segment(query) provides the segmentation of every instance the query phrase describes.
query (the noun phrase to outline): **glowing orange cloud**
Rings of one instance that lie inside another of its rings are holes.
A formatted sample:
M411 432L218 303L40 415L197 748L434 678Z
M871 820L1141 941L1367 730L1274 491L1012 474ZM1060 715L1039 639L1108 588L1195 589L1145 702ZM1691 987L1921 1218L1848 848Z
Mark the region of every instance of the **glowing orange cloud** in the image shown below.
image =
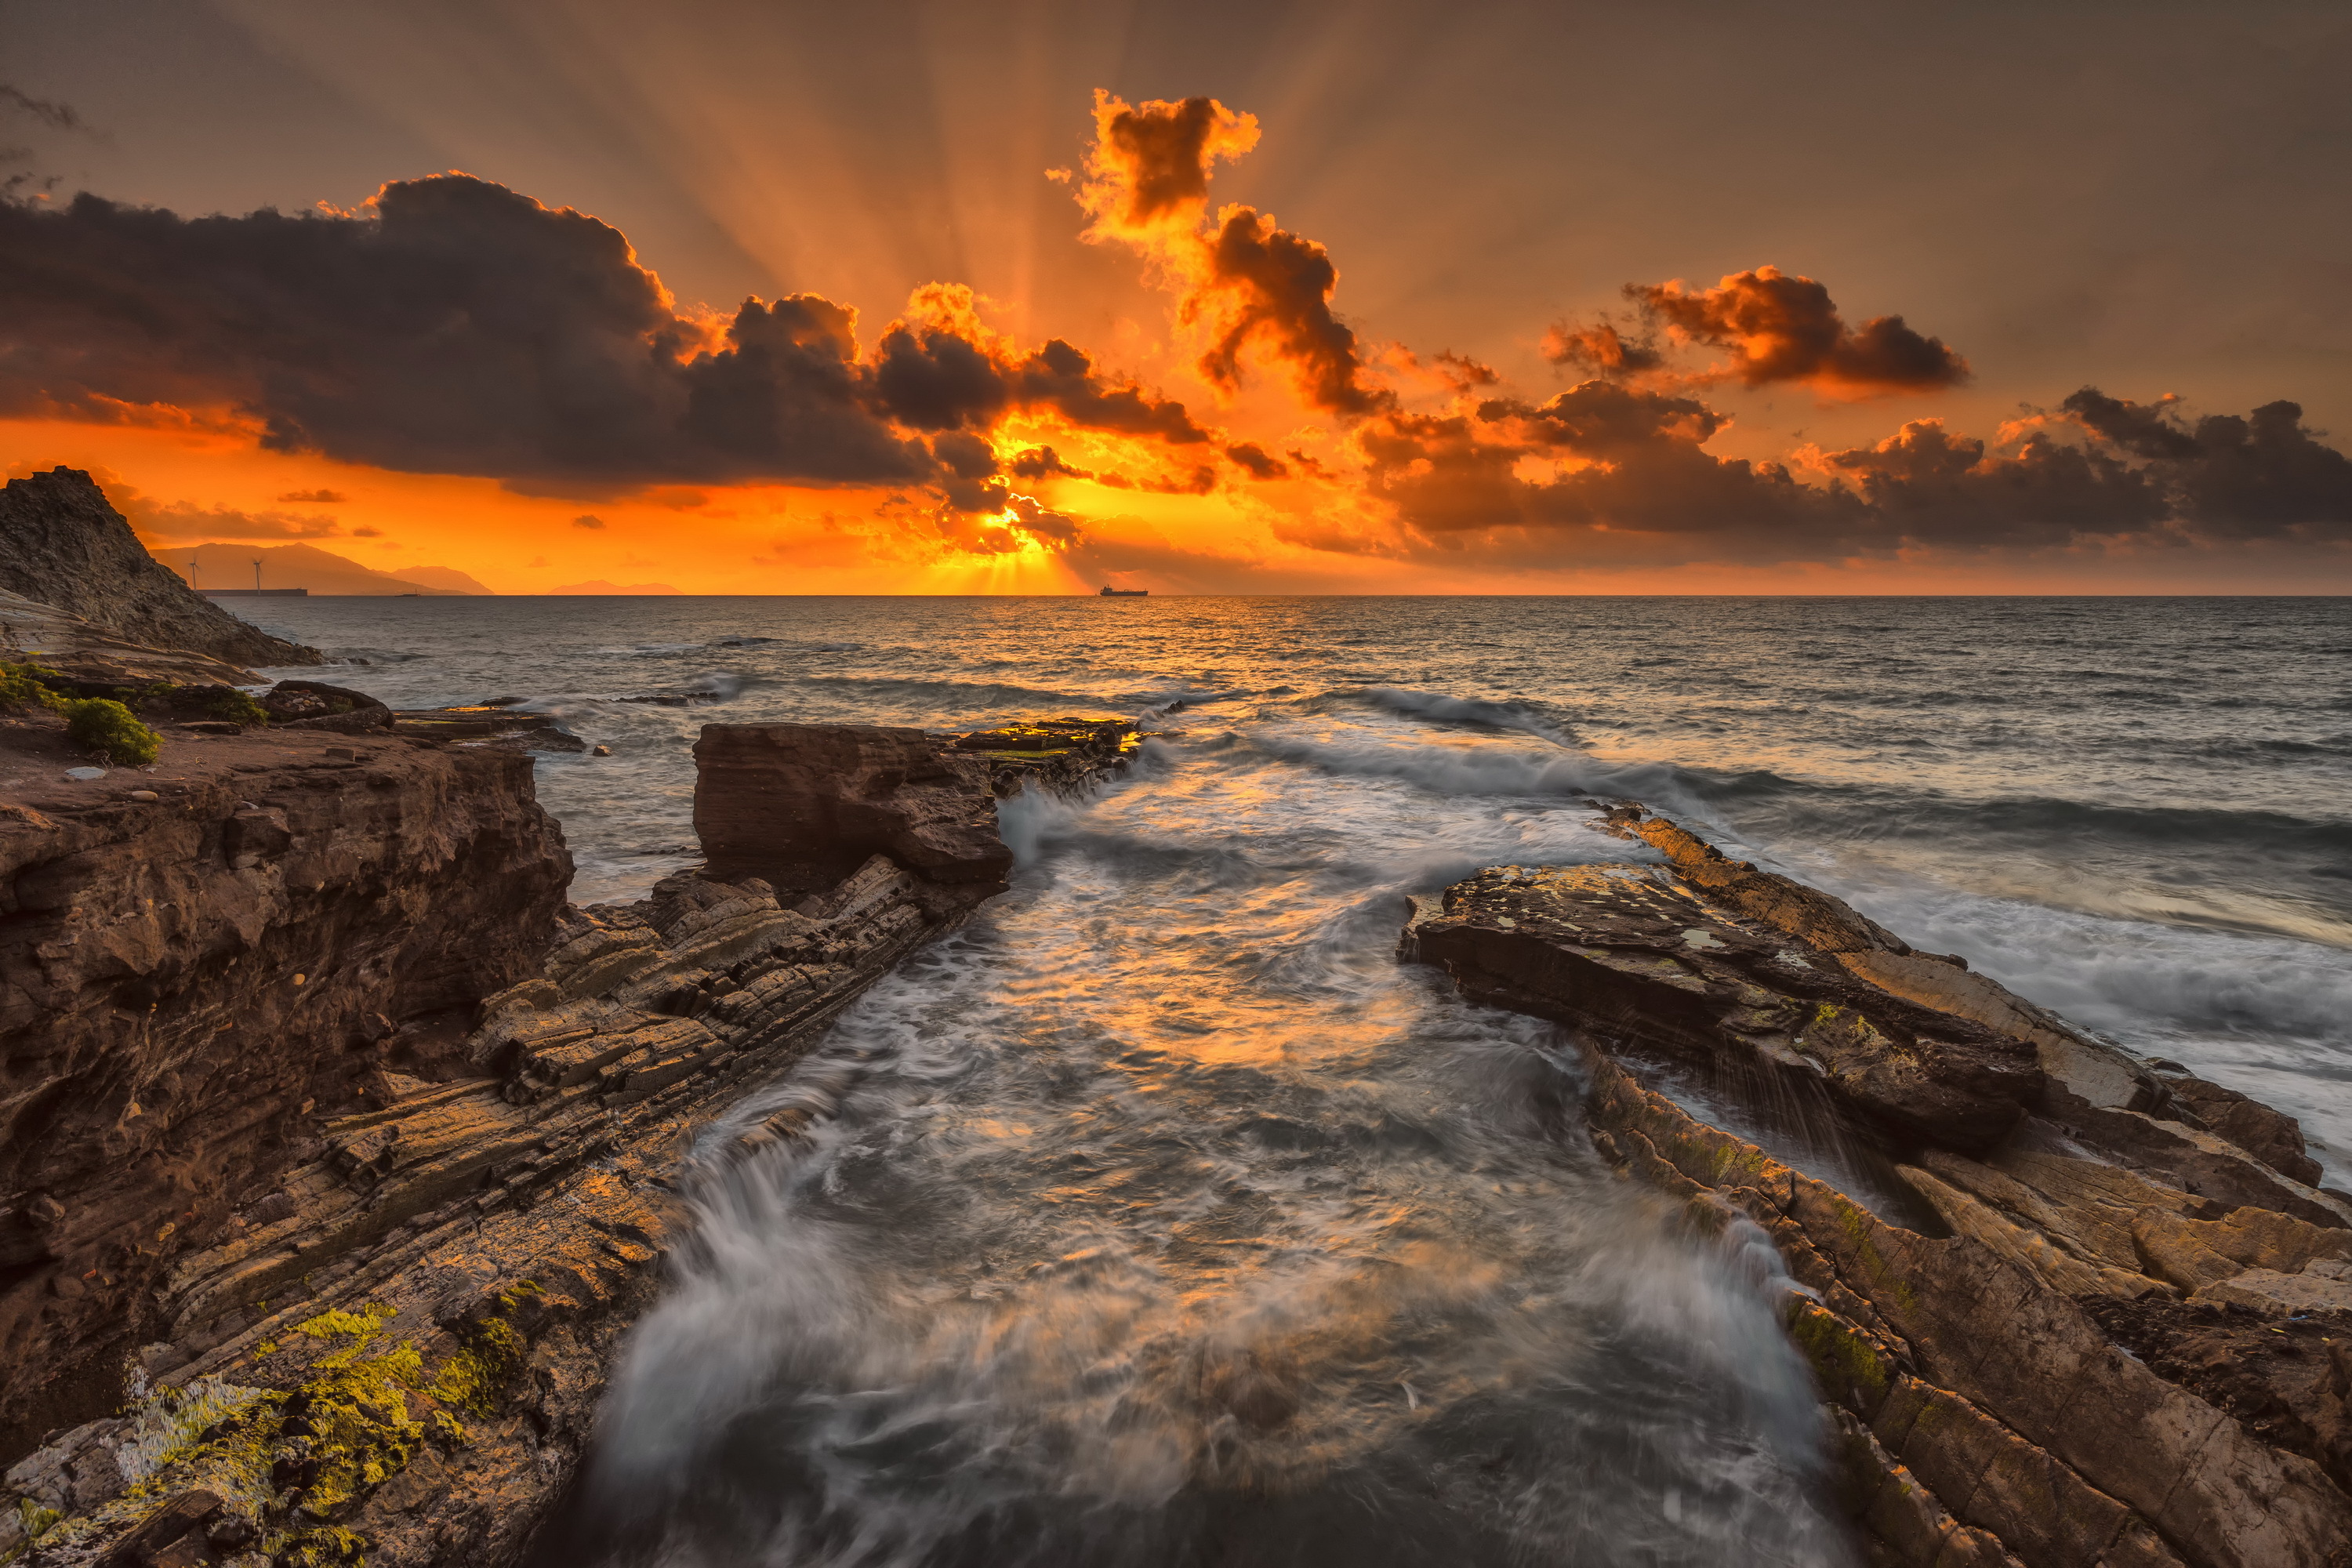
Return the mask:
M1324 247L1277 226L1270 216L1241 204L1222 208L1209 232L1202 230L1213 164L1245 153L1259 139L1256 120L1207 98L1148 101L1138 108L1098 89L1096 100L1096 136L1076 197L1094 221L1086 237L1129 244L1156 266L1179 296L1178 319L1206 340L1196 365L1204 379L1228 393L1239 387L1244 355L1261 357L1287 370L1300 395L1314 408L1359 416L1394 404L1394 394L1370 381L1355 333L1330 310L1339 272Z
M1725 276L1714 289L1696 289L1678 279L1652 286L1629 285L1625 293L1679 338L1730 352L1734 358L1713 375L1737 378L1750 387L1780 382L1804 383L1822 390L1867 395L1938 390L1957 385L1970 378L1968 363L1937 338L1921 336L1898 315L1874 318L1856 330L1843 321L1824 285L1810 278L1786 275L1773 266ZM1571 337L1561 342L1562 348L1583 348Z

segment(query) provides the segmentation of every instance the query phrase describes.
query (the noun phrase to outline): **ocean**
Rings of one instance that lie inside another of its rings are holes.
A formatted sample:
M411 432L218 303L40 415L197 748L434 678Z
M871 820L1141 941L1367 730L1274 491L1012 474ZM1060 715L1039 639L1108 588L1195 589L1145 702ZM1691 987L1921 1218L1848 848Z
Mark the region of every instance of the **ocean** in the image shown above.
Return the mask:
M1013 891L861 1000L803 1066L740 1114L797 1098L827 1112L818 1136L709 1195L666 1300L631 1336L576 1513L605 1560L689 1563L1849 1563L1821 1494L1822 1438L1807 1378L1771 1319L1769 1247L1698 1247L1585 1150L1570 1117L1575 1052L1549 1025L1473 1009L1391 955L1405 901L1485 866L1626 858L1586 825L1585 795L1635 797L1739 855L1835 891L1919 947L1949 953L2130 1049L2173 1059L2295 1114L2337 1184L2352 1168L2352 599L786 598L313 599L252 606L255 619L334 653L318 676L412 707L519 697L613 754L541 758L538 779L578 858L577 901L630 900L691 858L692 739L704 722L837 721L958 729L1058 714L1138 716L1155 735L1137 770L1088 803L1019 800L1003 814L1020 861Z

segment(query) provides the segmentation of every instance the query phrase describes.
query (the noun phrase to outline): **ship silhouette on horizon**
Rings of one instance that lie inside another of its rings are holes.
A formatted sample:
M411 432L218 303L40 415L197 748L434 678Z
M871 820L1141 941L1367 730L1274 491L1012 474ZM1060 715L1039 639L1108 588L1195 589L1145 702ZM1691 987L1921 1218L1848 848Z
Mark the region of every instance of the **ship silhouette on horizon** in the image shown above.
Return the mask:
M1100 588L1098 596L1148 596L1150 590L1142 588L1131 589L1125 589L1106 585Z

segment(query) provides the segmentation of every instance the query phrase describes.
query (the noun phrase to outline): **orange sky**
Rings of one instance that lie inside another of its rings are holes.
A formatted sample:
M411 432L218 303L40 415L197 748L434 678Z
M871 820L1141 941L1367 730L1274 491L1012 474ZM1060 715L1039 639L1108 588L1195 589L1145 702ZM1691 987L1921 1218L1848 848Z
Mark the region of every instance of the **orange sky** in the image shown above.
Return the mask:
M741 56L805 84L815 64L737 7L709 8L748 36L631 32L623 10L583 2L472 21L450 36L231 5L237 39L333 107L257 92L208 112L317 118L319 152L253 154L332 205L317 226L377 223L350 171L415 180L432 166L382 167L405 138L500 186L542 204L513 217L518 257L609 231L541 216L600 180L613 202L580 209L626 235L676 335L648 406L718 397L719 359L756 353L735 301L802 294L856 311L856 343L822 363L876 456L839 462L768 430L761 448L656 442L627 461L553 449L520 415L511 443L434 426L430 391L380 393L413 427L378 442L363 427L378 386L420 372L409 342L376 367L338 318L363 290L289 311L289 339L327 319L331 336L191 366L166 330L77 327L0 313L0 453L15 471L61 464L98 470L152 544L302 540L378 569L453 565L509 594L601 578L710 593L1085 593L1106 582L1177 592L2352 592L2352 468L2317 416L2352 405L2340 368L2313 374L2303 341L2237 301L2239 361L2189 344L2185 382L2149 384L2137 356L2085 338L2079 375L2048 369L2049 342L2025 348L1921 257L1922 289L1907 297L1885 239L1823 226L1831 240L1791 247L1787 226L1728 213L1676 260L1620 219L1554 247L1586 268L1581 286L1530 300L1524 280L1544 259L1485 230L1431 259L1463 206L1422 180L1387 190L1353 156L1309 185L1284 145L1332 146L1330 79L1379 73L1363 39L1301 44L1298 82L1253 100L1082 97L1072 73L1120 81L1134 63L1016 34L962 45L1001 69L961 78L946 13L925 11L936 154L924 178L885 189L861 142L907 134L905 104L751 106ZM74 189L199 214L221 178L121 144L164 132L58 66L18 89L60 111L27 129L40 158L96 160L113 179L26 180L0 259L33 277L120 277L152 321L182 309L178 264L123 251L92 268L54 219ZM1603 210L1593 190L1549 189L1501 153L1451 171L1465 200L1518 202L1536 228ZM595 166L596 137L626 137L678 181L654 197ZM2067 307L2023 278L1990 285L2054 331ZM23 59L62 61L71 28L54 9ZM899 323L903 367L933 378L894 384L884 338ZM1068 341L1084 373L1048 374L1049 339ZM1350 125L1376 148L1390 129L1357 107ZM341 381L284 389L329 359ZM499 397L441 426L505 417ZM990 381L982 392L948 386L959 364ZM1481 268L1517 316L1493 320ZM1591 260L1613 230L1623 263ZM2213 307L2184 289L2176 313Z

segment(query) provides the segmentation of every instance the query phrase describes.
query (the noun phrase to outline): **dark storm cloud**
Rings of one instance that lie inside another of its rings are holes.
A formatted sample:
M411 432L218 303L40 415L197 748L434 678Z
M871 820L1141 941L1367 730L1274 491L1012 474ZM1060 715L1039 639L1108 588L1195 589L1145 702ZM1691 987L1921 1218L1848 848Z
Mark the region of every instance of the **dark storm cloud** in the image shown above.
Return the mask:
M1611 321L1556 323L1546 334L1543 351L1553 363L1607 376L1640 377L1665 371L1668 361L1654 334L1661 326L1675 340L1727 351L1729 362L1689 379L1736 378L1752 387L1784 382L1809 384L1820 391L1865 395L1939 390L1965 383L1971 375L1967 362L1937 338L1921 335L1898 315L1873 318L1856 328L1846 323L1823 283L1768 266L1725 277L1714 289L1696 289L1679 281L1624 287L1648 329L1633 337Z
M1961 547L2042 546L2084 537L2121 537L2142 532L2164 521L2168 510L2162 487L2103 447L2063 444L2037 430L2009 454L1992 453L1981 439L1949 435L1938 420L1908 422L1896 435L1872 447L1823 454L1823 465L1852 486L1896 535L1927 544Z
M1394 395L1369 384L1357 335L1335 317L1329 303L1339 275L1324 246L1278 227L1253 208L1227 207L1208 243L1206 280L1188 305L1197 313L1213 310L1217 322L1216 342L1199 362L1203 375L1221 387L1238 386L1240 354L1254 346L1286 365L1308 403L1333 413L1356 416L1394 404Z
M1626 338L1616 325L1604 321L1585 324L1559 321L1548 330L1541 345L1544 355L1555 365L1576 368L1589 374L1610 376L1634 375L1660 370L1666 361L1652 341Z
M1152 437L1178 446L1206 441L1210 435L1192 420L1181 403L1149 396L1135 385L1108 383L1097 374L1087 354L1058 338L1025 357L1007 356L952 324L898 325L887 331L876 350L875 406L900 423L922 431L985 427L1013 410L1052 410L1081 428Z
M1852 493L1801 485L1781 466L1716 458L1701 446L1723 426L1724 417L1697 401L1592 380L1540 404L1499 398L1444 416L1387 415L1359 430L1357 446L1370 463L1370 484L1434 550L1530 560L1562 555L1797 559L1849 548L1845 541L1876 534L1875 519Z
M87 130L87 125L76 110L67 104L34 97L9 84L0 83L0 104L12 108L56 129L69 131Z
M2063 401L2063 412L2113 446L2147 461L2149 472L2166 487L2175 516L2210 535L2231 538L2265 537L2282 531L2319 530L2334 537L2352 536L2352 458L2322 443L2302 424L2302 406L2285 399L2264 404L2245 416L2212 415L2184 425L2169 402L2147 406L2112 398L2088 386Z
M1224 456L1256 479L1269 480L1286 477L1289 470L1284 463L1254 443L1241 443L1226 447Z
M1206 439L1178 405L1103 380L1081 353L1059 342L1015 365L951 331L894 330L875 365L859 361L852 311L814 295L745 302L715 336L682 316L614 227L469 176L452 174L385 185L363 216L255 215L188 219L83 195L60 210L0 202L0 413L122 419L124 406L236 407L261 426L263 446L410 471L477 474L559 494L675 481L909 482L934 477L932 455L906 431L982 427L1011 406L1051 405L1073 424L1182 442Z
M1230 110L1212 99L1198 96L1177 102L1150 101L1135 108L1098 89L1096 98L1097 141L1089 159L1089 193L1099 192L1098 204L1088 203L1104 225L1130 231L1171 224L1189 228L1204 208L1213 163L1247 152L1258 139L1255 117Z
M1330 310L1339 273L1324 246L1277 226L1270 216L1239 204L1223 208L1206 232L1207 194L1213 163L1249 151L1258 138L1255 120L1206 98L1148 101L1137 108L1099 91L1096 102L1097 132L1077 200L1095 219L1088 237L1127 243L1160 266L1180 294L1179 319L1205 331L1211 344L1197 363L1202 377L1222 389L1238 388L1245 352L1283 363L1308 404L1330 413L1357 417L1395 405L1394 394L1371 384L1356 335Z
M2246 416L2210 415L2185 424L2169 402L2140 405L2087 387L2064 399L2059 413L2006 452L1990 451L1983 441L1949 436L1937 421L1914 422L1877 446L1824 455L1824 466L1850 479L1883 516L1922 542L1956 544L2044 543L2073 537L2166 537L2202 543L2282 538L2315 542L2352 539L2352 458L2315 439L2294 402L2270 402ZM2082 439L2059 440L2072 425Z
M1939 421L1914 421L1878 445L1818 455L1830 483L1803 484L1786 466L1717 457L1703 448L1727 419L1697 399L1592 380L1541 404L1497 398L1441 416L1387 415L1364 425L1355 437L1372 492L1390 500L1425 550L1526 561L1835 560L1922 545L1950 550L2041 549L2084 543L2205 544L2257 538L2326 542L2352 540L2352 458L2316 441L2292 404L2268 404L2250 416L2212 416L2184 425L2168 406L2137 406L2087 389L2000 447L1948 432Z
M1053 447L1049 445L1025 449L1015 456L1006 466L1006 472L1015 478L1032 481L1051 477L1089 479L1094 477L1089 471L1073 467L1063 459Z
M1095 370L1087 354L1056 338L1013 367L1013 379L1015 400L1029 408L1050 407L1081 427L1159 439L1171 445L1187 445L1210 440L1210 435L1189 416L1182 403L1149 396L1132 384L1107 383Z

